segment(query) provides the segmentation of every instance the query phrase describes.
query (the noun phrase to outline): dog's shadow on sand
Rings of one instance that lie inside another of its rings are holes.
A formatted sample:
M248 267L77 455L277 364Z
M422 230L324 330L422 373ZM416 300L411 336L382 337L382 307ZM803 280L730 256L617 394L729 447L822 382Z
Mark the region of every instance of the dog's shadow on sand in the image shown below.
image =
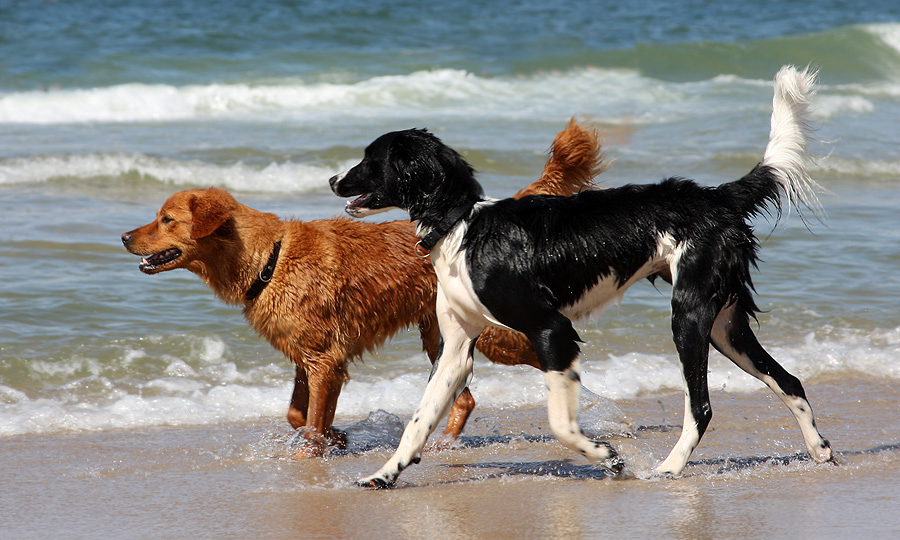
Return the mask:
M489 472L439 483L455 483L481 481L490 479L519 476L550 477L581 480L623 480L644 478L634 474L626 467L624 471L618 473L607 467L596 465L577 463L567 460L557 460L541 462L493 462L447 465L445 467ZM799 464L813 463L808 453L803 452L787 456L764 456L725 458L714 458L689 461L684 476L713 476L749 470L778 467L789 467ZM894 443L863 450L841 452L834 465L840 465L852 459L889 453L900 455L900 443ZM664 475L650 475L655 478L677 478ZM418 487L413 484L406 487Z
M540 477L544 476L560 478L585 479L599 480L620 476L611 469L589 464L576 464L569 460L553 460L540 462L492 462L452 465L444 465L451 468L474 469L485 471L494 471L454 482L482 480L513 476L529 476Z
M515 477L547 477L577 480L602 480L613 481L657 479L677 481L681 476L650 474L636 474L627 467L627 456L624 470L617 472L605 466L573 462L567 459L538 462L490 462L444 465L444 467L464 470L463 477L455 479L425 484L401 484L396 487L416 488L429 485L454 484ZM769 470L773 468L788 470L798 465L812 464L814 462L806 452L785 456L763 456L724 458L714 458L689 461L683 477L701 476L710 477L756 470ZM900 442L862 450L840 452L833 465L843 465L860 458L884 454L894 454L900 456Z
M789 466L799 463L808 463L813 462L807 452L800 452L789 456L770 456L723 458L713 458L689 461L688 465L696 467L714 467L712 474L722 474L763 467L770 467ZM875 447L870 449L845 451L836 452L836 458L831 462L835 465L842 465L856 458L871 456L888 453L894 453L900 455L900 443L895 443Z
M662 478L667 476L636 474L628 468L629 457L625 456L625 472L617 472L600 464L590 464L568 459L524 462L496 461L442 465L461 473L461 477L436 483L451 484L514 477L547 477L578 480L639 479L647 477ZM367 418L339 430L345 435L346 443L343 447L330 447L326 455L332 457L358 455L381 450L393 451L397 447L405 425L398 416L381 410L371 412ZM684 476L714 476L738 472L792 466L811 462L810 456L805 451L793 455L709 458L689 461ZM463 435L445 447L449 450L462 450L524 442L529 443L551 443L556 439L550 434L526 434L508 435L492 434L488 435ZM271 457L290 456L307 444L300 430L285 433L268 432L257 444L257 449ZM866 449L839 452L836 464L841 464L869 456L888 454L900 454L900 442ZM617 436L634 437L643 432L678 430L679 425L637 426L632 433L618 432ZM396 488L411 488L434 484L410 484L401 482Z
M381 410L377 410L369 414L368 418L340 430L346 439L346 446L329 448L328 456L340 456L362 454L381 449L394 450L398 445L405 426L398 416ZM447 441L443 444L431 449L470 449L509 444L514 441L539 442L546 442L555 440L552 435L532 435L528 434L510 435L492 434L488 435L462 435L452 441ZM299 440L294 443L302 445L303 441Z

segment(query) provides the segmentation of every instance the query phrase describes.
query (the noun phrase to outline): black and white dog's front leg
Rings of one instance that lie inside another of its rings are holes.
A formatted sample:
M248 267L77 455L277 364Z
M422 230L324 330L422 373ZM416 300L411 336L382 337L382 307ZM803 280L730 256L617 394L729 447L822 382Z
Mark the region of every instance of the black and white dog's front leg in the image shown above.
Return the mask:
M473 366L473 350L475 340L484 328L465 323L445 307L446 303L440 288L438 294L437 311L443 344L423 397L410 422L405 429L396 452L376 474L357 481L361 487L384 488L391 487L405 468L420 461L422 451L430 434L434 431L438 423L446 414L457 397L470 382Z
M592 462L597 462L616 457L616 453L608 443L592 441L584 435L577 421L581 386L578 336L569 319L556 310L536 308L522 310L530 315L532 324L530 328L521 325L535 349L544 372L547 395L548 418L551 430L559 442L568 448L579 453ZM617 469L621 467L621 461L611 464L612 468Z
M545 372L545 382L547 393L548 418L551 430L559 442L568 448L582 454L591 462L597 462L616 457L616 453L608 443L591 440L584 435L577 421L581 385L580 374L580 363L576 358L568 368L562 371L555 371L549 370ZM615 469L620 468L621 462L610 465Z

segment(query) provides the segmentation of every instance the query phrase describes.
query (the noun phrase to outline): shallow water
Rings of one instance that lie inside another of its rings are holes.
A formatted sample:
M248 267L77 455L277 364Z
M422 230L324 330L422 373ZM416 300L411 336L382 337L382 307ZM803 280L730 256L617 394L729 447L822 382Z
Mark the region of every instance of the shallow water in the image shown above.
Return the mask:
M802 451L802 437L786 409L768 392L713 394L714 422L681 479L652 477L649 472L677 438L677 429L667 429L680 415L680 395L671 393L649 399L621 400L588 419L616 424L625 419L626 430L604 436L626 457L626 476L618 478L591 467L547 436L540 408L523 407L482 411L469 427L465 446L425 453L422 463L406 470L395 490L375 492L355 488L352 481L377 469L391 451L377 448L315 460L290 460L284 451L290 434L280 423L234 423L195 427L118 430L88 434L23 435L5 440L0 466L11 473L0 495L3 538L192 537L209 538L280 537L368 539L374 529L391 538L502 538L541 537L598 538L843 538L847 535L891 539L900 529L895 509L900 495L900 427L897 423L900 391L897 382L878 384L854 378L808 387L823 430L839 453L840 466L812 464ZM395 428L372 431L345 425L363 440L376 443Z
M217 301L201 281L184 270L146 277L118 241L121 233L150 221L163 201L176 190L214 185L228 189L245 205L306 221L340 216L345 202L330 194L326 179L358 161L366 144L387 130L426 126L472 161L489 196L507 196L538 176L554 135L574 116L601 130L613 165L598 181L609 186L683 175L711 185L741 177L759 160L767 138L773 75L783 63L820 67L821 88L814 101L817 161L810 172L823 186L824 225L791 215L758 222L762 262L757 273L760 339L779 361L806 383L824 431L842 449L868 450L897 443L895 387L900 380L900 227L896 218L900 200L900 7L894 2L818 2L815 8L785 2L651 2L640 5L520 2L503 6L472 0L454 6L341 1L196 4L160 0L125 6L110 2L41 2L0 6L0 427L3 469L19 472L2 508L22 516L10 537L47 537L73 523L106 531L139 529L166 512L165 537L190 524L214 537L252 528L274 537L293 527L298 505L316 520L302 522L308 535L354 537L372 516L409 538L444 531L501 536L489 518L543 535L645 532L671 537L761 536L737 509L762 503L763 529L778 532L782 520L799 519L805 536L838 536L842 519L860 528L871 522L842 517L844 508L861 506L856 515L895 527L878 514L897 497L895 451L853 456L854 466L834 470L791 461L769 478L759 464L744 472L692 476L674 484L506 477L452 485L447 510L422 517L416 499L440 501L447 486L433 479L491 476L489 470L423 467L408 474L419 488L372 496L349 490L350 481L386 457L382 449L298 464L281 460L260 438L291 439L282 419L291 393L292 366L245 325L239 310ZM586 343L583 381L588 389L626 409L634 402L664 415L645 425L680 423L680 378L669 333L667 287L638 284L619 306L577 326ZM544 463L570 458L543 436L543 380L533 370L497 367L478 360L472 387L479 405L471 430L476 436L509 435L507 420L539 439L499 443L440 454L449 461ZM405 420L420 397L429 371L415 332L401 332L384 348L353 366L337 412L337 426L354 426L379 409ZM714 353L709 377L715 405L758 397L761 385ZM783 446L741 451L748 437L734 432L719 446L708 435L696 459L793 456L800 442L790 426ZM649 430L652 449L635 454L648 470L669 449L675 434ZM509 513L499 510L510 496L526 501ZM30 512L60 501L49 519ZM104 505L121 509L115 520L105 520ZM97 505L80 502L85 490L97 494ZM386 426L376 441L391 444ZM361 514L341 509L363 504Z

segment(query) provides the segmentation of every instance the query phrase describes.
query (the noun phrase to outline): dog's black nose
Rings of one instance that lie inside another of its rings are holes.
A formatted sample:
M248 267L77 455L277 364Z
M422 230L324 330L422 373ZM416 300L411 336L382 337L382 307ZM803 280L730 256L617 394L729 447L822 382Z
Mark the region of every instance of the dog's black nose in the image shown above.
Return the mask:
M345 176L346 176L346 172L342 172L333 176L329 180L329 185L332 191L337 194L336 188L339 181Z
M121 237L123 244L127 246L133 238L133 235L130 233L124 233Z

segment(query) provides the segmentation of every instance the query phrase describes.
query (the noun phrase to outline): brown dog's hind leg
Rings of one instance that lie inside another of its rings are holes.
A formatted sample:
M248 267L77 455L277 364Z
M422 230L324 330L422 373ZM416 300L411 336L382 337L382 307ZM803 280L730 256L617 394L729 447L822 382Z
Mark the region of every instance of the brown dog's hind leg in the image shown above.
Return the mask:
M461 433L465 426L468 419L475 407L476 403L469 389L465 388L455 401L449 412L447 423L443 436L444 439L456 439Z
M540 363L536 353L531 343L525 335L519 332L495 327L489 327L484 330L476 342L476 348L492 362L503 365L528 365L540 370Z
M540 369L540 364L534 349L526 336L519 332L493 327L489 327L483 331L476 342L476 348L492 362L503 365L527 365ZM476 405L470 390L466 388L457 398L448 415L447 425L442 438L446 440L456 439L460 435ZM440 342L440 336L438 326L434 318L428 317L420 320L419 327L425 352L433 363L438 353Z
M528 365L539 369L540 365L536 354L529 340L522 334L518 332L491 327L484 330L476 342L476 348L492 362L504 365ZM476 404L470 391L467 387L458 397L451 408L443 437L455 439L460 435Z

